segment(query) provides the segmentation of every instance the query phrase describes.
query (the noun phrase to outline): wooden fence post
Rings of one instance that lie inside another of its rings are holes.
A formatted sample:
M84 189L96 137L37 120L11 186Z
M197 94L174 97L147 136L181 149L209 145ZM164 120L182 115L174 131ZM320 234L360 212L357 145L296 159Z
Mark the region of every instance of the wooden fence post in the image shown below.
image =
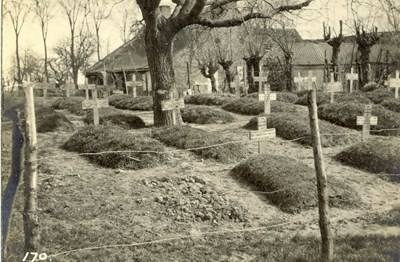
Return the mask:
M37 211L37 152L38 150L37 145L36 124L34 103L33 88L32 86L24 86L25 98L25 157L24 168L25 166L24 175L24 210L23 214L24 222L25 244L25 252L38 252L39 230L39 225Z
M312 139L314 160L317 180L318 200L319 220L319 224L321 236L321 258L320 256L322 262L328 262L332 261L333 255L333 241L332 234L329 217L329 213L327 181L327 177L325 173L325 170L322 153L322 149L320 137L318 119L316 97L316 90L308 90L308 103L310 123L311 133Z

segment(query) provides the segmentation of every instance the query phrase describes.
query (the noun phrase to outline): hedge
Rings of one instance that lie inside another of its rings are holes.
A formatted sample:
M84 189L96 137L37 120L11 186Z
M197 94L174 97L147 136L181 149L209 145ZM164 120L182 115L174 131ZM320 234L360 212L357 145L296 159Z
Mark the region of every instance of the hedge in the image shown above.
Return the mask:
M152 136L169 146L172 146L181 149L197 148L202 147L231 142L231 140L223 137L216 133L210 133L206 131L186 126L170 126L166 127L156 128L152 130ZM240 160L246 156L244 148L242 144L227 144L214 147L192 150L193 153L204 159L213 159L222 162L230 162Z
M181 115L184 122L189 123L203 124L226 123L230 123L234 121L235 119L232 115L227 112L215 109L205 106L199 106L195 107L191 107L185 108L181 110Z
M90 126L83 129L71 136L67 142L63 146L65 150L81 153L97 153L109 151L152 151L150 152L137 153L129 152L96 154L92 155L85 155L89 160L98 164L104 167L118 169L131 169L136 170L155 166L164 163L167 159L164 153L165 149L163 145L158 141L146 136L130 133L123 129L115 126L100 126L98 127Z
M372 172L373 173L378 173L383 172L391 174L397 174L400 176L400 138L382 138L375 138L362 142L356 144L344 150L335 156L335 159L345 164Z
M294 212L316 207L318 204L316 180L314 169L292 158L275 155L262 155L260 156L252 157L233 168L231 174L235 177L255 187L255 189L267 192L264 196L283 211ZM348 185L332 177L329 177L328 185L329 205L335 207L354 207L360 204L360 198L356 192Z

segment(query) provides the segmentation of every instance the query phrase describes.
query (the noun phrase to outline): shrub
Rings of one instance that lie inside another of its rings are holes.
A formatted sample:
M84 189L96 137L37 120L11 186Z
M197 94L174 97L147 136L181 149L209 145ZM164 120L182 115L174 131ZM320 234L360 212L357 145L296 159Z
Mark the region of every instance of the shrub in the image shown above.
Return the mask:
M90 155L86 155L90 160L104 167L117 169L119 168L136 170L155 166L166 161L166 156L163 152L165 151L164 146L158 141L146 136L130 133L125 130L115 126L99 127L90 126L83 129L71 136L63 146L64 149L80 153L97 153L109 151L148 151L146 152L123 152L105 153Z
M39 107L35 110L36 122L36 126L37 132L42 133L48 132L65 131L74 131L74 126L72 122L64 115L55 111L54 109L45 107Z
M400 138L374 138L366 141L361 142L346 149L335 156L335 159L345 164L369 171L375 173L383 172L391 174L400 174Z
M379 88L379 85L375 82L370 82L366 84L361 88L361 91L366 92L372 91Z
M358 103L336 103L332 104L327 104L323 105L318 108L318 112L319 118L323 119L338 125L360 130L362 129L362 126L357 126L356 123L357 116L362 116L363 114L365 105ZM379 105L375 105L372 109L372 116L378 116L378 125L374 126L371 126L371 130L390 129L400 129L400 114L391 111L386 109ZM400 130L385 130L378 132L371 132L372 134L376 134L388 136L400 136Z
M152 130L152 136L169 146L173 146L177 148L184 149L203 147L230 142L231 141L215 133L211 133L198 129L187 126L170 126L154 129ZM213 159L222 162L229 162L239 160L245 158L244 147L240 144L227 144L208 148L191 150L193 153L205 159Z
M261 190L269 192L266 196L273 204L285 211L291 212L298 211L314 207L318 205L317 191L315 175L314 169L294 159L288 157L273 155L261 155L249 159L235 167L231 172L233 176L241 179ZM360 204L360 199L357 193L344 183L339 181L330 176L328 185L329 201L330 205L336 207L352 207Z
M398 99L390 98L392 99L387 99L382 102L381 105L383 107L394 112L400 113L400 100Z
M185 108L181 110L181 113L183 121L189 123L204 124L225 123L229 123L234 121L235 119L232 115L224 111L220 111L206 106L198 106L200 107L195 107Z
M136 110L149 111L153 110L153 101L151 96L143 96L134 98L130 95L122 94L114 94L109 97L109 103L110 105L120 109L129 110Z
M85 114L85 110L82 109L82 101L85 99L81 97L70 97L68 98L60 98L53 102L52 107L55 109L66 109L70 112L76 115L82 116Z
M369 92L365 92L365 96L373 102L373 103L378 104L382 103L383 101L394 97L394 93L389 90L390 89L384 88L379 88Z
M242 99L237 99L230 102L221 107L225 110L236 113L246 115L258 115L264 113L264 101L254 101L254 99L248 98L240 98ZM303 111L305 108L288 103L281 102L277 101L271 101L271 112L294 112Z
M277 101L289 103L296 103L299 98L296 94L288 92L273 92L277 94ZM258 99L258 93L254 93L247 95L246 98L249 98Z
M132 129L141 128L145 127L145 124L143 120L139 117L135 115L125 114L121 113L113 108L109 107L110 108L100 108L99 111L100 118L99 121L101 125L116 125L121 127L125 129ZM93 124L93 112L91 109L87 114L85 118L82 120L87 124Z
M231 94L223 93L219 93L217 94L197 94L189 96L186 96L184 99L186 104L209 105L213 105L220 106L235 99L235 95Z
M267 123L268 128L275 128L277 136L291 140L296 138L295 142L305 145L312 146L311 133L310 129L309 118L307 114L295 113L276 113L268 116ZM338 126L323 120L319 120L319 125L321 134L321 143L323 147L327 147L350 144L359 141L359 136L356 131L350 130L346 128ZM257 129L257 117L253 117L244 127L248 129ZM346 135L337 135L342 133Z

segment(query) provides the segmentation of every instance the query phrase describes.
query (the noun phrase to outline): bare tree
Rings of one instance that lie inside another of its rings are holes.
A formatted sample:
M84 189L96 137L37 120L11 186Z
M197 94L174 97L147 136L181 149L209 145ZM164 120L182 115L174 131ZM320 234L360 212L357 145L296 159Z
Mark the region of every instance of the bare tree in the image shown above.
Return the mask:
M49 0L35 0L35 4L34 9L37 19L38 18L41 29L44 48L44 69L46 80L46 82L49 82L48 61L47 39L48 33L49 21L53 18L54 14L54 2Z
M19 50L19 40L20 34L25 22L27 17L31 11L31 7L26 1L22 0L5 0L4 3L5 15L9 15L15 35L16 51L17 78L18 84L22 84L23 79L22 76L20 57Z
M96 47L97 57L98 61L101 60L101 48L100 31L103 21L109 18L114 7L118 4L124 1L125 0L88 0L89 2L89 7L93 24L94 26L95 31Z
M197 50L196 56L196 60L198 65L198 68L203 76L206 78L210 79L212 90L212 92L218 92L218 90L216 85L216 81L215 74L218 72L219 66L214 50L210 48L210 44L213 45L209 42L206 44L202 45L201 49Z
M87 0L58 0L61 7L68 20L70 32L69 41L70 39L69 50L71 70L73 81L76 89L78 85L78 79L79 71L82 66L82 58L76 57L89 47L82 46L89 40L89 35L87 21L87 17L90 12ZM83 57L87 57L84 54Z
M331 46L332 46L332 50L331 65L332 71L334 74L334 81L338 81L339 75L339 66L338 61L339 59L340 47L343 41L343 33L342 35L343 23L341 19L340 22L340 28L339 35L332 37L331 32L331 28L326 29L325 24L323 24L324 38L327 43Z
M21 63L22 79L25 79L25 81L41 81L43 77L42 76L42 62L38 55L30 49L28 48L23 50L23 55L21 59Z
M169 111L161 111L161 101L170 99L177 98L178 94L175 83L175 74L173 68L173 61L172 57L173 41L175 35L187 26L195 24L213 28L230 27L238 26L249 20L259 18L269 19L277 14L288 11L298 10L310 4L313 0L305 0L295 4L288 4L280 5L275 7L271 4L265 6L264 10L256 11L250 6L241 9L231 8L232 4L236 4L239 0L173 0L175 6L171 16L165 17L160 9L161 0L136 0L139 6L146 25L145 41L146 43L146 50L152 81L154 93L154 126L173 125L173 114L176 114L177 123L182 123L179 110ZM216 12L222 9L232 13L232 15L226 18L220 18Z

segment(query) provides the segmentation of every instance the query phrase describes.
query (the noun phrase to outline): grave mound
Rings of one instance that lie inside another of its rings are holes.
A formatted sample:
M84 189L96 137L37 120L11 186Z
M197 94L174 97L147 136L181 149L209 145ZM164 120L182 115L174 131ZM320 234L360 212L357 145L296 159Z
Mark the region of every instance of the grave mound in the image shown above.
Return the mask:
M393 92L386 88L379 88L372 91L366 92L363 94L374 103L376 104L380 104L381 103L385 100L392 98L394 98L394 92Z
M210 133L206 131L190 127L191 126L170 126L168 127L156 128L152 130L152 136L161 141L167 145L182 149L198 148L199 149L189 150L203 159L213 159L220 162L232 162L243 159L246 156L244 148L242 144L228 143L232 140L223 137L216 133ZM223 144L215 147L208 147L218 144Z
M288 103L296 103L299 98L296 94L288 92L277 92L271 91L274 93L276 93L277 97L277 101ZM258 99L258 93L253 93L246 96L244 97L249 98Z
M226 123L230 123L234 121L235 119L232 115L227 112L215 109L205 106L197 106L195 107L188 107L181 110L181 113L183 121L187 123L204 124Z
M335 156L335 159L345 164L372 172L373 173L378 173L382 172L390 174L396 174L400 175L400 138L382 138L374 138L354 145L344 150Z
M241 222L248 222L250 217L247 210L234 201L228 199L220 192L216 189L214 185L199 178L194 176L186 177L167 177L146 179L142 180L143 184L148 187L159 192L158 196L153 199L153 204L161 214L171 218L176 221L181 222L191 222L202 221L214 224L224 221Z
M51 108L45 107L36 107L35 111L36 123L36 128L38 133L53 132L65 131L66 132L74 131L74 126L72 122L64 115L58 112Z
M251 98L240 98L242 99L237 99L227 103L221 107L225 110L236 113L246 115L258 115L264 113L264 101L256 101ZM292 113L300 111L304 111L304 108L293 104L276 101L271 101L271 112L275 113L276 112L283 112Z
M352 93L335 93L334 98L334 103L352 102L365 104L369 104L373 102L372 101L366 97L364 93L359 92L356 92ZM317 106L330 103L330 93L325 93L317 92ZM305 93L299 99L296 103L297 104L307 106L308 104L308 95L309 94Z
M99 127L89 126L72 135L62 147L66 150L81 153L96 153L92 155L85 155L88 159L104 167L118 169L131 169L136 170L155 166L164 163L168 157L163 153L165 149L163 145L158 141L147 136L130 133L120 127L112 126L103 126ZM125 152L127 151L146 151L144 152Z
M323 105L318 108L318 115L320 119L326 120L332 123L342 126L354 129L361 130L362 126L356 124L357 116L363 116L364 110L365 105L358 103L335 103L333 104L327 104ZM392 130L395 129L400 129L400 114L391 111L386 109L379 105L374 105L372 108L372 116L378 116L378 125L371 126L371 134L389 136L400 136L400 130ZM375 132L372 130L379 130L379 132Z
M282 210L288 212L296 212L307 209L316 207L318 204L315 170L295 159L287 157L274 155L263 155L252 157L233 168L230 174L240 180L253 186L257 190L261 190L266 192L265 197ZM328 186L329 204L334 207L347 208L358 206L361 201L359 195L348 185L330 176Z
M305 145L312 146L311 133L310 129L309 118L306 113L275 113L267 116L267 124L268 128L276 128L276 135L285 139L292 140L296 139L295 142ZM360 141L360 136L356 131L335 125L327 121L319 120L319 124L321 135L321 143L323 147L327 147L351 144ZM253 117L243 128L254 130L257 130L257 117ZM337 135L339 134L345 134L343 135Z
M73 114L77 115L82 116L85 114L85 110L82 109L82 101L85 99L81 97L69 97L67 98L60 98L53 102L52 107L52 108L61 110L62 109L66 109Z
M106 126L110 125L114 125L119 126L125 129L136 129L145 127L144 121L139 117L135 115L124 114L117 110L111 107L107 108L99 108L99 116L100 114L99 120L100 124ZM86 117L82 120L88 125L93 124L93 111L89 110L86 115Z
M387 109L397 113L400 113L400 100L398 99L397 99L392 98L384 100L381 104L381 106Z
M119 109L127 110L131 110L136 111L134 110L147 111L152 111L153 109L153 100L151 96L142 96L134 98L130 95L122 94L113 94L115 95L111 95L108 99L109 101L109 105L113 106Z
M184 97L185 104L208 105L211 105L220 106L229 102L235 99L235 95L226 93L220 93L218 94L197 94L189 96Z

